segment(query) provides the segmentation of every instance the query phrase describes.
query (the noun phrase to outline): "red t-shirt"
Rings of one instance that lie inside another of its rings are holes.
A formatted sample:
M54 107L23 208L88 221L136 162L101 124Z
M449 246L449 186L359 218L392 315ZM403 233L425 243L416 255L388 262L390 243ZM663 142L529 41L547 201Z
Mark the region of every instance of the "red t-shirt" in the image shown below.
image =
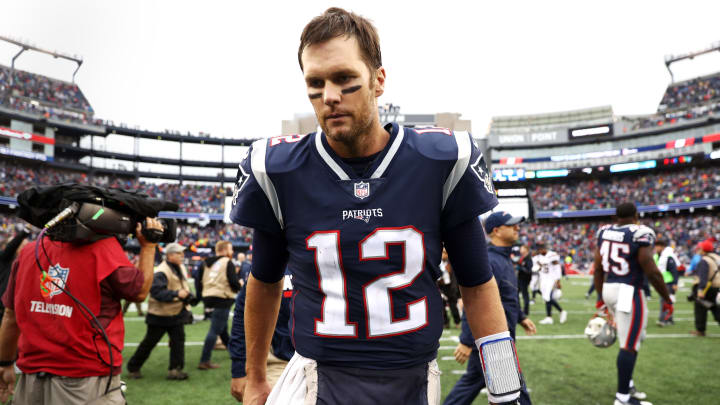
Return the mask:
M93 329L90 323L83 315L79 306L67 295L50 283L49 278L62 285L89 308L101 321L113 347L113 364L119 374L122 361L121 352L123 347L124 329L119 299L136 297L142 285L143 276L130 262L117 241L112 237L91 244L79 245L43 240L43 244L51 260L49 264L44 252L40 254L40 263L48 274L44 277L36 265L34 251L36 242L30 243L21 251L15 264L7 290L3 299L6 307L14 309L21 335L18 344L18 367L25 373L45 372L70 377L81 377L106 375L109 367L97 358L99 352L105 362L109 362L107 345L100 334Z

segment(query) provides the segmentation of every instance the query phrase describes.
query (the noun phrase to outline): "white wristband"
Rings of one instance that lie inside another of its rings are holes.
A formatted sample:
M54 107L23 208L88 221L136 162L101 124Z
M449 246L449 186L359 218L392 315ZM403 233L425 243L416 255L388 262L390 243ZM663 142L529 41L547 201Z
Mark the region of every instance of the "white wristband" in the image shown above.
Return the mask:
M478 349L487 389L488 389L488 400L494 403L501 403L513 401L519 398L522 385L522 379L513 341L508 330L506 331L477 339L475 343Z

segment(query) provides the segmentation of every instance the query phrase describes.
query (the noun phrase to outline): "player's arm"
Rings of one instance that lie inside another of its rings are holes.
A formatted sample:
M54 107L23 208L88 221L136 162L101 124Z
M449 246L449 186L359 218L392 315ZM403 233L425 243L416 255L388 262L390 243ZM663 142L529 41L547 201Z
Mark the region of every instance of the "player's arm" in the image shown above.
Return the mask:
M594 271L593 280L597 294L600 300L602 300L602 295L604 280L604 269L602 266L602 258L597 247L594 252L594 261L593 265Z
M253 265L246 289L244 322L246 346L246 362L247 382L244 394L244 403L250 405L263 405L270 392L270 387L267 381L266 368L268 354L279 311L283 284L284 271L288 256L286 242L283 236L261 231L256 229L253 234Z
M476 217L443 233L443 240L458 281L468 323L478 348L489 393L488 398L491 403L502 403L514 401L519 397L522 382L513 342L510 336L496 281L491 272L484 233L482 226ZM496 359L504 361L492 361Z
M653 257L653 250L652 246L641 246L638 250L638 262L649 281L660 295L667 302L671 301L670 295L661 273L657 267Z
M13 262L6 290L2 298L3 303L6 308L4 314L0 328L0 361L4 362L8 366L0 366L0 402L5 403L8 399L8 397L14 393L15 381L15 371L13 363L17 355L17 347L20 334L20 330L17 324L14 309L15 305L14 301L15 297L15 281L19 266L18 259Z

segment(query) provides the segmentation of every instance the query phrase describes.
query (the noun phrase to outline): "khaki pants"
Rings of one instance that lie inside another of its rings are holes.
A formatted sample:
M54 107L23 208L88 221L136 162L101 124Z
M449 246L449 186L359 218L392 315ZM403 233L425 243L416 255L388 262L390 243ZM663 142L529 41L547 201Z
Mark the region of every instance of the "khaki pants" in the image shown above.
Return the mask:
M103 397L108 379L108 376L96 377L75 378L56 376L48 376L41 378L36 374L22 374L18 381L12 403L16 405L36 405L53 404L76 405L124 405L126 402L119 389L115 390ZM110 389L120 387L120 379L117 375L112 378Z

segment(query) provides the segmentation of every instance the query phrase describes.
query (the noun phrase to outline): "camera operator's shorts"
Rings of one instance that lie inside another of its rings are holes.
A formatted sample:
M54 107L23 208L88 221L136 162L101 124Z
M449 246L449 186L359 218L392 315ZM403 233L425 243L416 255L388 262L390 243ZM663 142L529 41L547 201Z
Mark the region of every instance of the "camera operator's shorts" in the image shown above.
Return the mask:
M300 404L305 405L329 405L333 404L358 405L394 404L399 405L437 405L440 401L440 372L436 361L404 369L392 370L374 370L323 365L295 353L269 395L266 405Z
M124 405L126 402L121 392L118 388L121 384L119 375L113 376L110 387L112 391L108 395L104 395L107 383L108 376L101 376L77 378L58 376L45 373L22 374L18 381L12 403L18 405L56 404L71 405L84 405L88 404L99 405Z
M603 287L603 300L612 314L617 325L617 332L620 348L624 349L637 351L640 349L641 341L645 339L646 332L648 312L644 291L640 288L636 288L628 284L620 283L605 283Z

